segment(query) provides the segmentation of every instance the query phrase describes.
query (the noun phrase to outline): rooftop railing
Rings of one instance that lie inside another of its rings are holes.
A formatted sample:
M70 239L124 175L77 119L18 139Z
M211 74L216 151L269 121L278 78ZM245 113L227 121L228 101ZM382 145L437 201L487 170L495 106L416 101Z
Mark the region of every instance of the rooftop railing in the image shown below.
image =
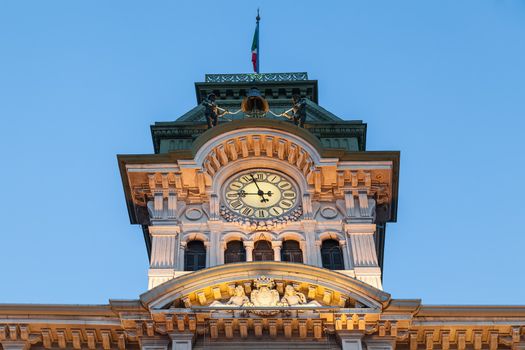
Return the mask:
M251 82L272 82L295 81L304 81L308 80L308 76L306 72L292 72L288 73L265 73L255 74L257 73L249 74L205 74L205 82L214 83L228 83Z

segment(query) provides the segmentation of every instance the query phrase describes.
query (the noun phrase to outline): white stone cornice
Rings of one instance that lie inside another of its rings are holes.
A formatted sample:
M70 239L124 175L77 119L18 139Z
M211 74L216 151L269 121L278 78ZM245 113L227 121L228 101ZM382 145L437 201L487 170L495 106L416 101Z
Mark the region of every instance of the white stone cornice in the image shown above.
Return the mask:
M175 162L171 164L126 164L126 169L128 173L139 172L157 173L161 173L180 172L180 168ZM182 162L179 159L178 163Z
M371 234L375 233L376 229L376 224L345 224L344 227L345 231L349 234Z
M382 169L389 170L393 168L393 164L392 161L342 161L338 163L338 170L363 170Z
M148 227L149 231L151 235L174 235L176 236L179 232L180 234L181 229L179 225L153 225Z

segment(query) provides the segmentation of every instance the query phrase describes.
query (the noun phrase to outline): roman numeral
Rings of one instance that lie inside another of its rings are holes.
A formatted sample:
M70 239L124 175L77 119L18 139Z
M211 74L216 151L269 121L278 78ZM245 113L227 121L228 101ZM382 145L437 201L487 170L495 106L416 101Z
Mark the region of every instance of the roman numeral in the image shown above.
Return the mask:
M235 209L239 208L244 204L241 201L237 200L230 203L230 205Z
M289 201L285 200L284 200L280 202L280 206L282 207L286 207L287 208L291 207L293 203Z
M244 215L249 215L251 214L253 210L250 208L245 208L240 212Z

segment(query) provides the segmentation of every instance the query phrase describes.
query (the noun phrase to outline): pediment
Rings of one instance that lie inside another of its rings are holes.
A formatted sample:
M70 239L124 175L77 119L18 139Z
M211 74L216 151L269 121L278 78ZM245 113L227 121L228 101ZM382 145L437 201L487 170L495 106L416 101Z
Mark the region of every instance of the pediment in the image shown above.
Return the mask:
M259 293L271 291L272 297L281 301L287 290L293 294L303 294L305 298L302 306L306 307L316 305L323 307L342 308L363 308L381 310L390 301L390 295L365 283L343 274L333 271L308 265L279 262L251 262L247 263L228 264L205 269L177 277L158 286L141 295L140 299L144 306L151 310L158 310L174 308L196 308L220 306L228 303L240 288L242 295L254 302L253 292ZM271 281L272 285L261 292L260 280ZM278 303L267 305L262 302L259 306L283 306ZM249 302L243 306L254 306Z

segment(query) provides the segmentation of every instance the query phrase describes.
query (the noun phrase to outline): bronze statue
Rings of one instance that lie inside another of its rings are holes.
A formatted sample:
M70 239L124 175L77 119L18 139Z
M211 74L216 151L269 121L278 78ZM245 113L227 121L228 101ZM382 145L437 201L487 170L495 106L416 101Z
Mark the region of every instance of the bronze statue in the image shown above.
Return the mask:
M290 109L284 112L280 115L293 121L295 125L298 125L299 127L303 127L306 119L306 99L302 98L298 95L293 95L292 98L293 107Z
M227 114L232 114L228 110L218 107L216 103L216 96L214 93L210 93L202 102L205 108L205 115L208 126L208 129L218 125L218 118L223 117Z

